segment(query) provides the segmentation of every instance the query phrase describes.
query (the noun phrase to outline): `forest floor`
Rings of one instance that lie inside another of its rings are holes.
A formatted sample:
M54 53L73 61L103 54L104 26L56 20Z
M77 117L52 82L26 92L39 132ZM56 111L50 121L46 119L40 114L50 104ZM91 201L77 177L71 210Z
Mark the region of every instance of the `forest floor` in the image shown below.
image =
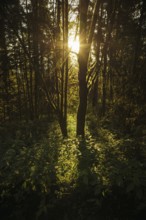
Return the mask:
M1 136L0 149L0 215L2 220L34 220L43 220L47 219L56 220L93 220L97 219L110 220L146 219L146 139L144 134L139 137L131 134L123 134L118 130L113 130L106 126L102 125L97 126L97 124L92 122L87 122L87 134L84 139L75 137L73 133L75 124L71 123L69 130L71 137L64 139L62 138L57 124L55 125L44 120L33 123L31 122L23 123L10 123L0 126L0 132Z

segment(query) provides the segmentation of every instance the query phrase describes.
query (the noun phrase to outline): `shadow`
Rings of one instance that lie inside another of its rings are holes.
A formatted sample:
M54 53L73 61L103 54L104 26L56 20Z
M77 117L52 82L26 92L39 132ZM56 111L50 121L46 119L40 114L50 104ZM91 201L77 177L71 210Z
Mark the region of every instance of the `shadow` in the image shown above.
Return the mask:
M81 220L92 220L97 219L97 216L98 208L96 207L98 200L96 192L98 191L97 187L98 183L98 178L96 174L94 172L94 162L95 164L97 159L96 155L95 150L92 146L90 138L86 137L87 138L78 138L78 148L79 152L78 157L78 178L76 183L76 187L70 199L70 207L68 212L69 214L67 219L74 220L74 219Z
M0 198L0 215L3 220L65 220L133 220L146 219L145 212L146 202L145 179L146 175L145 168L145 152L144 145L140 146L134 140L124 139L118 140L112 133L105 129L101 129L96 137L88 135L85 138L63 139L57 133L55 136L55 128L53 127L49 137L39 142L36 141L31 147L22 147L16 144L6 153L4 159L0 163L6 166L1 167L0 174L1 181L0 186L1 195ZM137 150L142 153L142 155L137 154Z

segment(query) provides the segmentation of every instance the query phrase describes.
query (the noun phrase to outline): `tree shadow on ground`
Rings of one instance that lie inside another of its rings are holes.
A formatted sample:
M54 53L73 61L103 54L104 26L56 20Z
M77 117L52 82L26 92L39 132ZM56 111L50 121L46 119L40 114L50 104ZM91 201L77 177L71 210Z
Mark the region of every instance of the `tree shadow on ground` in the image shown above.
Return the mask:
M36 143L30 147L19 147L19 145L15 145L8 150L1 164L3 165L1 172L2 180L0 184L0 188L3 193L3 198L1 201L0 213L4 220L15 220L19 219L26 220L78 220L134 220L145 219L143 214L145 207L145 178L146 176L144 158L137 158L133 152L137 146L136 142L131 142L131 140L117 140L113 134L104 129L99 132L97 137L93 138L91 135L87 135L86 138L73 138L64 140L53 135L54 130L52 128L52 135L49 139L45 139L38 143Z

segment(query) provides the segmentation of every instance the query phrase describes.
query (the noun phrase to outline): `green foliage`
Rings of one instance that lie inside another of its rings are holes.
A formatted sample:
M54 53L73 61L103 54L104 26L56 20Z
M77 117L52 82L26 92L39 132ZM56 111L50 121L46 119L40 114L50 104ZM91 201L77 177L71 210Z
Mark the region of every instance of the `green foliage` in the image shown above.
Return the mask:
M146 76L145 72L146 66L146 46L145 39L146 27L145 22L146 12L145 1L138 0L134 1L98 1L101 3L97 20L94 33L91 50L88 61L88 67L85 83L79 82L81 91L84 84L89 90L88 102L93 104L96 116L92 114L91 107L86 119L86 138L75 138L76 122L75 112L79 101L78 90L78 77L78 73L84 76L85 72L81 73L85 66L79 70L77 63L81 64L82 52L87 49L82 47L78 56L67 51L67 27L66 16L63 12L63 4L54 4L54 1L39 0L35 1L6 1L0 4L0 28L1 32L0 45L0 120L4 122L0 126L0 215L3 220L39 220L50 219L71 220L122 219L146 219L146 215L142 216L146 206L146 91ZM69 2L69 35L74 33L76 21L78 26L79 19L83 17L76 3ZM87 13L87 24L82 26L90 26L94 10L94 1L89 1L89 9ZM58 116L62 130L67 127L69 137L65 139L62 138L60 130L56 121ZM87 39L92 33L87 33ZM82 23L86 23L84 18Z
M145 209L146 199L146 178L145 163L146 159L145 142L137 140L133 138L119 136L116 132L114 133L104 127L100 128L96 126L96 121L92 121L92 128L94 126L94 136L92 136L88 130L85 138L72 138L62 139L57 126L50 124L46 128L46 136L43 137L44 130L39 129L40 137L33 136L33 141L28 145L25 139L28 138L27 133L33 130L35 125L28 131L23 133L21 129L24 131L24 123L22 127L19 124L19 131L16 129L17 136L11 136L11 145L8 144L1 157L0 168L0 176L1 180L0 185L1 197L0 195L1 212L5 219L41 219L45 218L50 212L51 219L58 219L59 214L61 219L96 219L97 215L101 219L105 219L109 216L110 219L126 219L127 215L129 220L134 216L138 216ZM8 128L3 128L1 128L3 135ZM10 211L4 214L6 209ZM59 209L57 216L56 209ZM23 138L22 133L26 137ZM88 120L89 129L90 124ZM6 145L2 145L4 148Z

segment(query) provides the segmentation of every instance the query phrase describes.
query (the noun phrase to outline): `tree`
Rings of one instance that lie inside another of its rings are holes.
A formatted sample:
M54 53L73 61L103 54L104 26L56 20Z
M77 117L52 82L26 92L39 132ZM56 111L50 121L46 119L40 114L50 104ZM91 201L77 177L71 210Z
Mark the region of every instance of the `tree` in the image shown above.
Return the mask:
M78 59L79 63L79 71L78 75L79 85L79 105L77 115L77 135L79 135L84 136L85 132L84 130L85 128L85 121L87 106L87 97L88 93L87 82L88 64L90 50L96 23L98 14L98 12L100 5L100 0L99 1L97 0L95 4L94 10L91 22L90 27L86 24L88 24L88 10L90 1L88 0L89 1L80 0L79 9L80 7L80 24L79 28L80 46L79 55ZM88 29L89 31L90 29L89 34L88 33Z

